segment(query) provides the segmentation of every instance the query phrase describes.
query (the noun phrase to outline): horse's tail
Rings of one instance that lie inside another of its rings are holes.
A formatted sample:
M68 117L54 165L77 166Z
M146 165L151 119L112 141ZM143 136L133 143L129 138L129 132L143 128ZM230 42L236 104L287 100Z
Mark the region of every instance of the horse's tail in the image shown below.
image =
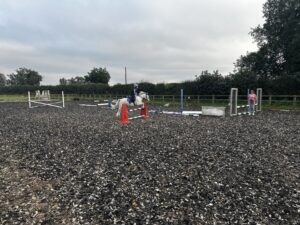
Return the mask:
M112 110L116 109L119 104L120 100L119 98L115 104L113 104L115 105L111 104L111 109L114 109Z

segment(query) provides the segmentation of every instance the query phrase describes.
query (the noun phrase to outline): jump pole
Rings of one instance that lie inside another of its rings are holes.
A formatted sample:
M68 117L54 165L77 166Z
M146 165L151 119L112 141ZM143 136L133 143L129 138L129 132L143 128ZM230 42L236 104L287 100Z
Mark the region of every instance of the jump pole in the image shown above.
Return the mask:
M58 108L64 108L65 106L64 96L64 92L62 90L62 101L58 102L55 102L51 104L47 103L40 102L36 101L31 101L30 91L28 91L28 102L29 108L35 108L40 106L32 106L31 103L34 103L39 104L43 106L50 106ZM55 104L59 104L57 103L62 103L62 106L53 105Z
M230 95L230 116L234 116L248 114L248 113L250 110L250 103L249 99L247 100L248 104L239 106L237 105L238 95L238 89L236 88L231 88ZM257 103L255 104L256 110L254 111L261 111L262 97L262 88L258 88L256 89L257 97ZM246 112L240 113L238 113L237 109L242 109L240 108L245 108L249 111ZM248 95L250 94L249 88L247 91ZM247 97L248 99L248 96Z
M54 104L63 103L61 102L57 102L50 104L41 102L31 101L33 103L39 104L43 106L50 106L58 108L62 108L62 106L52 105ZM31 108L35 108L39 106L34 106Z

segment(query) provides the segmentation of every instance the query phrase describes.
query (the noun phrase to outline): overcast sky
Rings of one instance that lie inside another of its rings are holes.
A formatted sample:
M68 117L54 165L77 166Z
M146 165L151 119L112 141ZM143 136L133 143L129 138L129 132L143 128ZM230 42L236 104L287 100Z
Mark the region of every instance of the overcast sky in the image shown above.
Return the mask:
M233 71L233 64L239 56L247 52L256 50L256 45L249 34L250 29L263 23L262 12L262 6L265 0L0 0L0 73L8 74L13 72L20 67L24 67L36 70L43 75L43 84L58 84L59 78L66 77L83 76L94 67L106 67L111 76L111 84L124 83L124 67L127 66L128 82L150 81L155 83L180 81L193 79L204 70L212 71L217 69L224 75Z

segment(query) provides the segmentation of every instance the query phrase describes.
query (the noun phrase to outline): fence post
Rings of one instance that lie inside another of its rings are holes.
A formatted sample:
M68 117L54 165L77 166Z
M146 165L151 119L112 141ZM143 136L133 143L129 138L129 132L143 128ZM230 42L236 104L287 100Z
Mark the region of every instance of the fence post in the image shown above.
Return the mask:
M296 106L297 98L297 96L295 94L293 97L293 106Z
M165 96L163 94L162 98L164 104L165 101Z
M269 105L273 104L272 103L272 95L269 95Z
M212 95L212 104L216 103L215 102L215 95Z

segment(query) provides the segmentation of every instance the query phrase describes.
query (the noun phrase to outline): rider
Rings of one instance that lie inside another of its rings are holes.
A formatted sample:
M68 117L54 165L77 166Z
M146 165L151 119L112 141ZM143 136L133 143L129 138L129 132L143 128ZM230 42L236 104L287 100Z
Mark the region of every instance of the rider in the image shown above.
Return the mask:
M134 106L136 98L136 97L138 94L138 85L139 84L135 83L133 85L133 90L131 91L131 95L129 97L129 104L133 104Z

